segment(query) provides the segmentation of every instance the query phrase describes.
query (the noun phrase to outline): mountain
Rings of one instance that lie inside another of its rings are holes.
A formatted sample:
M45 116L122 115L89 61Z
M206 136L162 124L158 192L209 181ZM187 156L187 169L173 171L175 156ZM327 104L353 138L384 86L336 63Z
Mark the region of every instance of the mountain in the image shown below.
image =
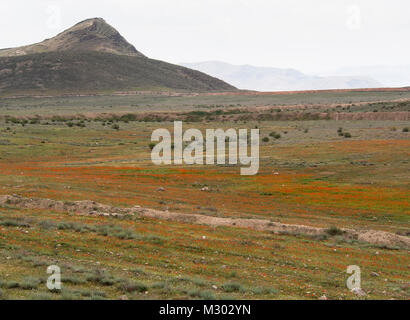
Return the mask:
M105 91L132 90L176 90L199 91L218 91L235 90L236 88L222 81L195 70L148 58L138 51L122 37L118 31L100 18L86 20L59 34L55 37L36 44L15 48L0 50L0 94L53 93L94 92Z
M360 77L342 76L329 76L325 77L309 75L305 74L293 69L284 69L268 67L258 67L250 65L232 65L227 63L215 61L207 61L209 62L189 63L180 63L180 65L200 71L221 79L228 82L241 89L265 91L308 90L333 89L370 88L380 87L383 85L368 77L358 76Z
M347 67L334 71L333 74L343 76L348 74L353 75L366 75L373 78L377 81L381 82L385 85L389 87L402 87L410 85L410 65L392 66L381 65L371 66Z
M64 51L95 51L122 55L144 57L144 55L138 51L122 37L118 31L108 24L101 18L95 18L86 20L75 25L69 29L59 34L55 37L51 39L47 39L40 43L30 45L17 48L7 49L0 50L0 56L16 56L47 52Z

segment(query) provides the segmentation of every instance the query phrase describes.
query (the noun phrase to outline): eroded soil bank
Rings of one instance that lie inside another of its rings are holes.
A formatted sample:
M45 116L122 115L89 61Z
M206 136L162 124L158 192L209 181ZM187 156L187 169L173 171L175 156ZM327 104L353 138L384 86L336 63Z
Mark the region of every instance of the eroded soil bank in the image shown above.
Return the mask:
M111 216L137 215L144 217L173 221L192 224L199 224L211 226L229 226L264 231L270 231L276 233L287 233L285 234L320 236L330 233L328 229L309 226L285 224L262 219L222 218L196 214L187 214L156 210L144 208L137 206L130 208L115 207L88 200L71 202L48 199L26 198L16 195L0 195L0 206L8 206L27 209L44 209L83 215ZM395 246L405 249L410 249L410 238L392 233L383 231L369 230L336 229L345 238L382 246Z

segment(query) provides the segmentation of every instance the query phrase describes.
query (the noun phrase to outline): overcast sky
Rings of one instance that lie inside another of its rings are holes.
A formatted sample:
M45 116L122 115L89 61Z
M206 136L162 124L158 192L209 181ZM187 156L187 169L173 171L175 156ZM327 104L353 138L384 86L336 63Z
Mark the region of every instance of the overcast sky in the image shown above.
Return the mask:
M69 0L44 1L0 0L0 48L12 47L42 41L87 18L102 17L115 28L140 51L150 57L175 63L216 60L237 64L292 68L315 73L333 70L344 66L409 64L410 50L410 1L406 0L203 0L127 0L106 1Z

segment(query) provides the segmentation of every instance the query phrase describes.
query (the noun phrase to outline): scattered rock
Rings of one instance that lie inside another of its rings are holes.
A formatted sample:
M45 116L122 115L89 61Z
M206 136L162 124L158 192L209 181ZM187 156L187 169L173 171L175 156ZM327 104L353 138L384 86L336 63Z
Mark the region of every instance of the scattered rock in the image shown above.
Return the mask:
M378 277L379 277L379 274L375 272L371 272L371 276Z
M164 192L165 190L165 188L161 187L160 187L156 190L159 192Z
M366 296L366 293L362 290L364 289L359 288L355 288L350 291L360 297Z
M126 295L122 295L120 298L120 300L128 300L128 297Z
M325 295L321 295L323 296L319 297L319 300L328 300L327 296Z

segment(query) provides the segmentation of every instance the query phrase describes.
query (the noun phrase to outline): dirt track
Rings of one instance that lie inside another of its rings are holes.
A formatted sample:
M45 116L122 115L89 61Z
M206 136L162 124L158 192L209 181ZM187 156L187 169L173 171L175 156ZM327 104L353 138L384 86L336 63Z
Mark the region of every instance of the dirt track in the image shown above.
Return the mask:
M198 224L212 226L227 226L252 229L262 231L268 231L280 234L301 234L317 236L326 234L326 229L308 226L284 224L262 219L238 219L214 217L196 214L186 214L142 208L138 207L126 208L114 207L98 203L88 200L71 202L46 199L25 198L17 195L0 195L0 206L8 206L29 209L45 209L84 215L109 216L138 215L144 217L173 221L192 224ZM344 238L353 239L372 244L384 246L397 246L404 249L410 249L410 238L383 231L367 230L342 229Z

